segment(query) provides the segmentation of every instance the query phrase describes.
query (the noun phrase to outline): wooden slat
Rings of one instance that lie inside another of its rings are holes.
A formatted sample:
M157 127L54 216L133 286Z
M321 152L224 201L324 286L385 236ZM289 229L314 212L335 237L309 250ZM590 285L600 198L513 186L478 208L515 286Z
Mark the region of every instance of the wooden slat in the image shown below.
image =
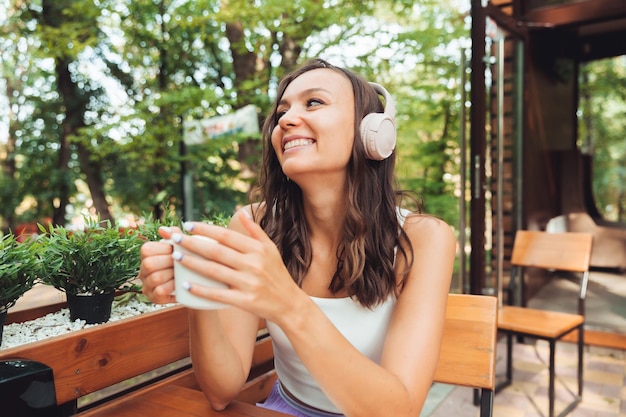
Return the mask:
M246 383L236 398L239 401L254 404L264 401L269 395L273 385L277 378L276 372L273 369L268 372L262 374Z
M587 233L551 233L540 231L517 230L511 261L513 265L525 267L533 267L578 272L584 272L588 270L591 256L592 235Z
M605 331L585 329L584 332L584 339L585 345L626 351L626 334L619 334ZM561 338L564 341L573 343L577 343L578 339L578 334L576 330Z
M257 341L253 355L252 366L253 367L263 364L273 359L274 356L272 343L270 337L268 336Z
M512 331L533 335L543 338L549 338L553 339L561 336L584 322L584 317L577 314L566 313L512 306L503 306L499 313L498 326L501 330Z
M490 296L450 294L448 300L446 319L439 362L434 378L435 382L478 388L494 389L495 385L496 336L497 330L497 298Z
M219 412L212 409L201 391L174 385L169 385L147 391L138 399L113 402L81 414L82 417L131 417L144 416L157 417L161 416L174 417L286 417L286 414L260 408L244 402L235 401L224 410Z
M53 370L58 404L61 404L189 356L189 339L187 310L180 306L175 306L123 320L108 323L53 338L0 351L0 360L20 358L34 360L45 364Z

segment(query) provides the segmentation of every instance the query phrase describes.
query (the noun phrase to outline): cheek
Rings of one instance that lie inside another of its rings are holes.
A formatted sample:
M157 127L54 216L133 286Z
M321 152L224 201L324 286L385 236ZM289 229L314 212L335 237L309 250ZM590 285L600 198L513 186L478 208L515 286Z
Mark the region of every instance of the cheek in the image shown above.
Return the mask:
M272 131L271 138L271 144L274 150L277 155L282 155L282 130L279 125L276 125Z
M345 140L346 146L350 151L351 153L351 151L355 145L355 138L356 140L355 134L354 123L350 123L344 127L343 134L342 136L346 138Z

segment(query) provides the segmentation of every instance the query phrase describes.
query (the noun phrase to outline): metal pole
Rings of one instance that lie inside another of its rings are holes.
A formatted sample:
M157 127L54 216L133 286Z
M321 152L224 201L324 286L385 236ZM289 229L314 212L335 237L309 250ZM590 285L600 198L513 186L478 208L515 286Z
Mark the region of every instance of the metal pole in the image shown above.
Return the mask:
M472 193L472 198L470 202L471 245L470 264L470 294L481 294L485 285L485 233L486 229L485 220L486 213L485 186L486 179L484 165L486 149L485 115L486 111L485 60L486 13L482 5L482 0L471 0L471 16L472 20L471 35L472 43L471 66L471 80L470 139L470 147L472 162L474 166L471 171Z
M505 52L504 47L505 41L503 36L499 36L498 42L497 73L498 80L497 89L497 124L498 128L497 137L497 177L496 216L496 246L497 250L496 267L496 286L499 305L502 306L502 292L504 248L503 236L504 232L503 219L504 161L504 62L504 56Z
M466 102L466 86L467 78L466 73L467 69L466 48L461 48L461 60L460 64L461 72L461 98L460 121L460 146L461 150L460 155L460 202L459 209L460 213L459 220L459 281L463 293L467 293L470 291L469 284L466 277L467 262L466 251L466 225L467 209L466 202L467 180L467 150L466 125L467 121Z

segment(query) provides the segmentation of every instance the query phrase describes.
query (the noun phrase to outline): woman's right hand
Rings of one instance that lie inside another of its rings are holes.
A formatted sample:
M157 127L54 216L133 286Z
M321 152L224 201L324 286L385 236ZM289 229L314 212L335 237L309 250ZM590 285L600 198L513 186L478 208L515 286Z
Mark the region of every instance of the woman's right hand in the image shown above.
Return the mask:
M154 303L161 304L174 303L176 300L174 294L174 274L172 254L172 245L165 242L151 241L143 244L140 251L141 257L141 261L139 273L139 278L142 283L142 292ZM180 233L180 229L168 227L160 227L159 234L165 239L169 239L172 233L176 232Z

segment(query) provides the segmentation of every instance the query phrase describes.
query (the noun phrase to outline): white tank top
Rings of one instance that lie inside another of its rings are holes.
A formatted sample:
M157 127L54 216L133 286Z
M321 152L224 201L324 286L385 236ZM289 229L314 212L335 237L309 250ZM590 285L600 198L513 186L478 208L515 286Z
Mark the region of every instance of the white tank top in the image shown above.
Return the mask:
M318 306L343 336L358 350L364 355L376 363L380 363L382 351L390 321L396 302L395 296L391 295L386 301L371 309L363 307L355 298L326 298L310 297ZM332 413L342 413L337 408L326 396L303 364L283 331L273 322L268 321L267 326L273 342L275 368L279 379L284 387L299 400L312 407ZM407 213L403 210L397 210L401 226Z

